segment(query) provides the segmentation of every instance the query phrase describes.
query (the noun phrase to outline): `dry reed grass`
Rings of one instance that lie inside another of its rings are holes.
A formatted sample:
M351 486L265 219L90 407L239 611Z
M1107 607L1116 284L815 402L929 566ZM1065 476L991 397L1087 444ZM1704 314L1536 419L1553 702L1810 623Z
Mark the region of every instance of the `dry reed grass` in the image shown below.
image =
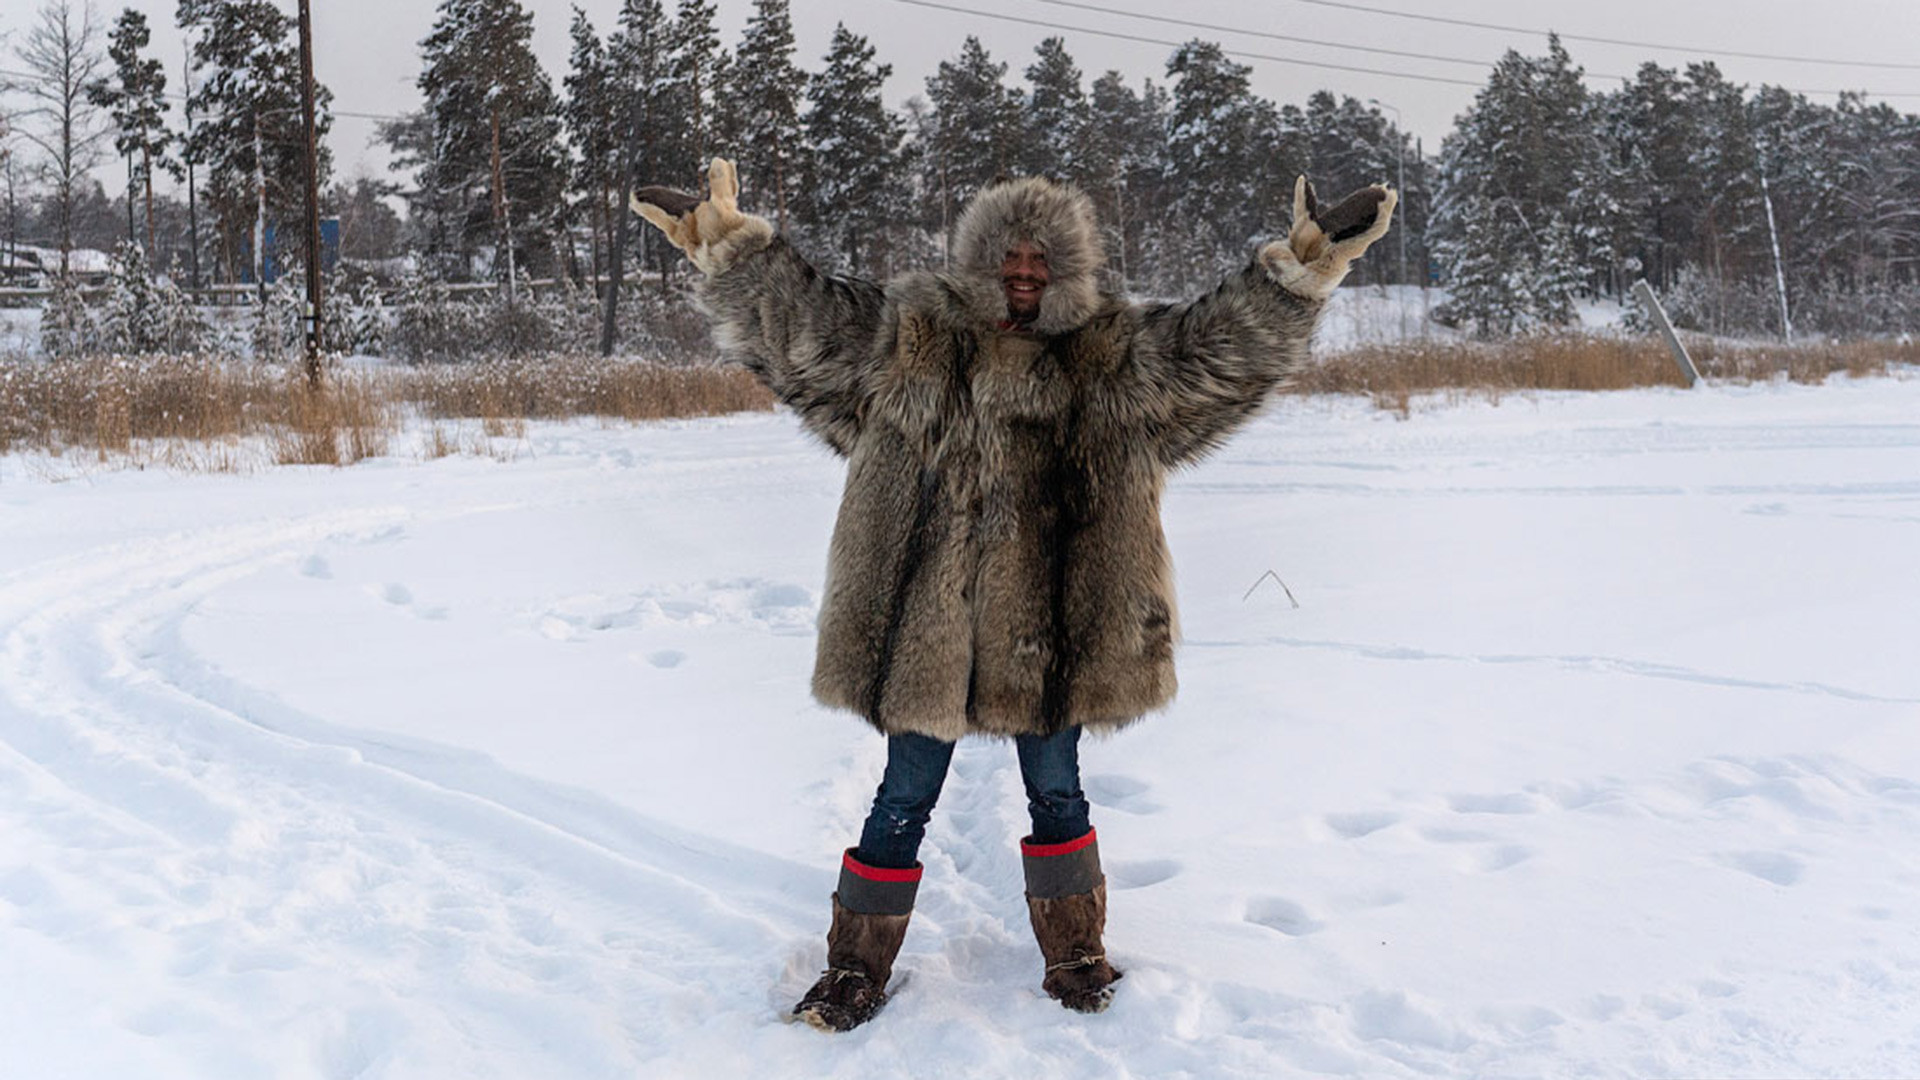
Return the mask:
M251 455L239 443L251 439L263 443L265 459L280 464L343 465L387 454L409 415L416 413L437 421L428 434L428 456L465 453L511 460L496 440L525 438L527 421L587 416L634 421L771 409L774 399L750 374L738 368L672 367L578 356L413 368L328 371L317 389L293 366L253 364L218 356L82 357L51 362L0 358L0 453L20 450L67 458L84 451L102 461L151 464L193 471L238 471ZM446 434L440 420L478 420L480 432L470 437Z
M576 355L414 368L398 373L397 393L428 417L530 420L594 417L635 421L719 415L772 408L773 396L749 373L738 367L665 366Z
M429 420L419 452L428 458L464 453L510 461L519 451L502 440L524 440L527 421L591 417L628 422L771 409L774 399L748 372L735 367L669 366L577 356L360 371L330 370L320 389L309 388L295 367L254 364L212 356L86 357L53 362L0 358L0 452L29 451L71 461L82 452L104 463L150 464L193 471L237 471L256 461L340 466L386 454L411 415ZM1502 343L1434 342L1368 347L1331 356L1307 369L1291 389L1300 394L1361 394L1404 416L1417 395L1442 394L1498 399L1511 393L1547 390L1606 390L1680 384L1665 344L1647 339L1558 335ZM1920 365L1920 343L1883 341L1787 346L1691 340L1694 361L1707 378L1739 382L1782 378L1811 383L1841 372L1853 376L1884 374L1897 365Z
M1666 343L1655 339L1576 335L1550 335L1499 342L1433 341L1364 347L1332 355L1306 368L1290 387L1298 394L1358 394L1371 397L1377 406L1406 415L1414 398L1421 395L1469 396L1495 400L1512 393L1555 390L1600 391L1684 384ZM1782 377L1812 384L1840 372L1856 377L1886 373L1895 365L1920 363L1920 345L1892 341L1793 345L1724 342L1701 338L1688 340L1688 351L1704 378L1743 383Z
M275 460L278 464L343 465L386 454L392 434L401 424L401 413L377 379L363 373L329 372L317 387L301 376L289 376L285 382L284 414L270 432Z
M250 434L275 413L285 376L276 368L236 364L208 356L142 356L138 357L93 357L55 362L0 361L0 453L21 447L58 455L83 450L105 457L129 453L139 441L178 440L203 443Z

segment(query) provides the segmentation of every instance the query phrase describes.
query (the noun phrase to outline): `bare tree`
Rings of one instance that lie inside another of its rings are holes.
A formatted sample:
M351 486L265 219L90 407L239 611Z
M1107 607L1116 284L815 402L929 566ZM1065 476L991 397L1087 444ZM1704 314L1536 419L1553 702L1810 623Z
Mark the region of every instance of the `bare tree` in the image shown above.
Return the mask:
M88 100L87 88L104 74L104 58L99 48L100 30L91 0L46 0L15 54L25 69L17 87L30 104L17 115L28 122L22 126L21 136L43 153L40 169L54 196L58 226L62 276L69 273L76 189L99 159L101 144L108 132L96 123L98 109Z

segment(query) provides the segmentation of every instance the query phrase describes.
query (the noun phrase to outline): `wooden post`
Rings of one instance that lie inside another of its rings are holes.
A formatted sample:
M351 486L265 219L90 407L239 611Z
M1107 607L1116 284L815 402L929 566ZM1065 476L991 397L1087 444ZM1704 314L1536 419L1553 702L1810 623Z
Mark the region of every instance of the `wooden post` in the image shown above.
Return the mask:
M1644 278L1635 282L1634 291L1666 338L1686 386L1690 388L1696 385L1699 379L1699 373L1654 293Z
M317 389L322 379L321 354L323 346L321 248L318 204L317 139L316 132L311 24L308 0L299 0L298 21L302 84L303 132L306 158L305 179L307 248L306 271L306 373L310 385Z

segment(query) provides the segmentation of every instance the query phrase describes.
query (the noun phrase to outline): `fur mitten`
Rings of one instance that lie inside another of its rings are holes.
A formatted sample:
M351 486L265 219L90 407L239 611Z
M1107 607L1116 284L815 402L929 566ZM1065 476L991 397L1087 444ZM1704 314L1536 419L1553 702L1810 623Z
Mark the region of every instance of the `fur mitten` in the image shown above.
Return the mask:
M711 277L726 271L739 257L765 247L773 239L773 229L765 219L739 211L737 204L739 184L733 163L716 157L709 167L709 195L706 201L673 189L656 186L643 187L630 195L630 208L663 232L670 243L684 251L699 270Z
M1267 244L1259 256L1275 280L1294 294L1321 302L1333 293L1348 272L1351 262L1388 231L1398 196L1391 188L1376 184L1354 192L1330 209L1321 208L1311 184L1303 174L1296 181L1292 227L1287 238Z

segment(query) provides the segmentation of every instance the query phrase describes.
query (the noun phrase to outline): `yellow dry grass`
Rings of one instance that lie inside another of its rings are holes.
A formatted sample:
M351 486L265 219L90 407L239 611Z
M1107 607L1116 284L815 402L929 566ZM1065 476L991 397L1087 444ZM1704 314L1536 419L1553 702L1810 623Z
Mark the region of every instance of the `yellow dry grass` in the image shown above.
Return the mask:
M197 471L239 471L256 462L337 466L387 454L410 416L427 420L419 453L427 459L462 453L511 461L531 421L588 417L629 422L771 409L774 398L751 374L737 367L659 365L586 356L559 356L413 368L329 369L319 387L310 387L296 366L265 365L212 356L86 357L52 362L0 357L0 453L27 451L79 465L81 456L109 466L128 463ZM1356 349L1312 363L1291 388L1295 394L1361 394L1404 416L1416 396L1437 394L1490 398L1542 389L1595 391L1680 384L1666 346L1657 340L1565 335L1496 343L1426 342ZM1888 341L1785 346L1696 340L1689 343L1698 368L1709 379L1742 382L1780 378L1815 383L1837 373L1862 377L1920 363L1920 344Z

